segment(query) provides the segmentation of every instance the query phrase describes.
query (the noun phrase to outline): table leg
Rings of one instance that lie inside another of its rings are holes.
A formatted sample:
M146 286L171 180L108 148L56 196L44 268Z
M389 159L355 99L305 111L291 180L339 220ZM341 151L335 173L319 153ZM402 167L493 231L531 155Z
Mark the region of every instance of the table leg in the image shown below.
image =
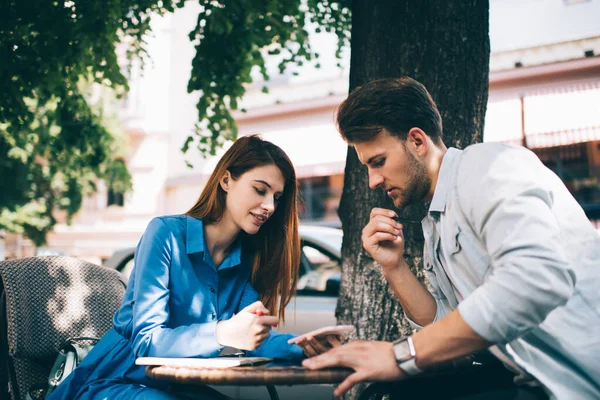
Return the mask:
M266 385L268 391L270 396L271 400L280 400L278 394L274 385Z

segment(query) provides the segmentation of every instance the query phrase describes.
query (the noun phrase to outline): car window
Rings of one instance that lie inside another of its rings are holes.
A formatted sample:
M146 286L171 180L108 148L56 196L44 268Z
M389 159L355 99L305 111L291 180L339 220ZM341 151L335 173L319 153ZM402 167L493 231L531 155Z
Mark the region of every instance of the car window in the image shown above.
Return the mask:
M340 260L312 243L307 242L303 242L302 247L302 265L300 269L300 275L297 287L298 295L322 295L337 296L337 288L339 288L339 281L341 273L341 269Z
M341 272L339 261L332 256L328 255L322 250L319 249L308 243L303 243L302 250L306 256L313 270L327 270L334 269L339 272Z

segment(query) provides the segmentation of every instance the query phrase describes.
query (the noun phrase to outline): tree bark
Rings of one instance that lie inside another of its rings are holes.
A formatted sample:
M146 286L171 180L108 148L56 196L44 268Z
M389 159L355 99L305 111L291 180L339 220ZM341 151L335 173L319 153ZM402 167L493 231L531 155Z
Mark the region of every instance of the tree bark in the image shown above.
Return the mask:
M424 84L436 102L443 118L444 141L447 146L462 148L481 140L488 92L489 68L489 0L461 0L447 1L425 0L352 0L352 13L350 90L369 81L379 78L409 76ZM339 211L344 233L342 250L343 268L341 287L336 316L339 324L353 324L357 329L357 339L390 340L411 334L411 329L399 304L381 273L381 269L365 252L361 243L361 231L368 221L372 207L393 208L393 204L383 191L369 190L366 168L360 164L353 148L349 146L345 171L344 188ZM405 224L404 232L406 243L405 258L422 282L425 278L422 268L423 237L420 224ZM426 213L427 205L423 204L404 210L403 215L419 221ZM360 386L349 392L346 398L355 398L365 386Z

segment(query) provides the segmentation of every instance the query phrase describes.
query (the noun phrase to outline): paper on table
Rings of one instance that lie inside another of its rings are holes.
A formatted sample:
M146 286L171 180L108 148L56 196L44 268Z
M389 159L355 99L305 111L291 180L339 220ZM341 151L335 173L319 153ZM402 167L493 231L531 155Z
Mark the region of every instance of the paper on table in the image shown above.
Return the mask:
M173 358L151 357L140 357L136 359L136 365L155 366L170 366L179 367L202 368L226 368L240 366L247 366L263 364L273 361L273 359L264 357L227 357L205 358Z

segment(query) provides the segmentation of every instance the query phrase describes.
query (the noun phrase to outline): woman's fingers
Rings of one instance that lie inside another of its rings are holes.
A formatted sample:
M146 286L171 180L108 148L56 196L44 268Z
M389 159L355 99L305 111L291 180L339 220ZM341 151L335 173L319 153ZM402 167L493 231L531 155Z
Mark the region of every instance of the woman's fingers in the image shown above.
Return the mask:
M258 339L256 343L257 343L257 347L261 345L270 335L270 334L269 330L268 332L264 333L260 335L259 335Z
M326 336L325 338L321 338L319 339L311 337L308 340L312 347L320 354L324 353L330 350L331 348L326 340ZM326 345L321 340L325 341Z
M249 305L242 310L250 313L262 315L265 315L269 313L269 310L265 307L261 301L257 301Z
M333 335L328 335L326 338L327 342L328 341L332 348L334 348L338 347L342 345L342 343L338 337L339 336Z
M320 353L313 347L309 341L305 339L297 343L302 349L304 353L307 357L312 357L316 356Z
M255 335L260 335L267 334L270 332L271 328L271 326L258 325L256 328Z
M266 316L258 316L257 319L257 323L261 325L270 327L274 327L278 326L279 318L275 316L270 316L264 315Z

